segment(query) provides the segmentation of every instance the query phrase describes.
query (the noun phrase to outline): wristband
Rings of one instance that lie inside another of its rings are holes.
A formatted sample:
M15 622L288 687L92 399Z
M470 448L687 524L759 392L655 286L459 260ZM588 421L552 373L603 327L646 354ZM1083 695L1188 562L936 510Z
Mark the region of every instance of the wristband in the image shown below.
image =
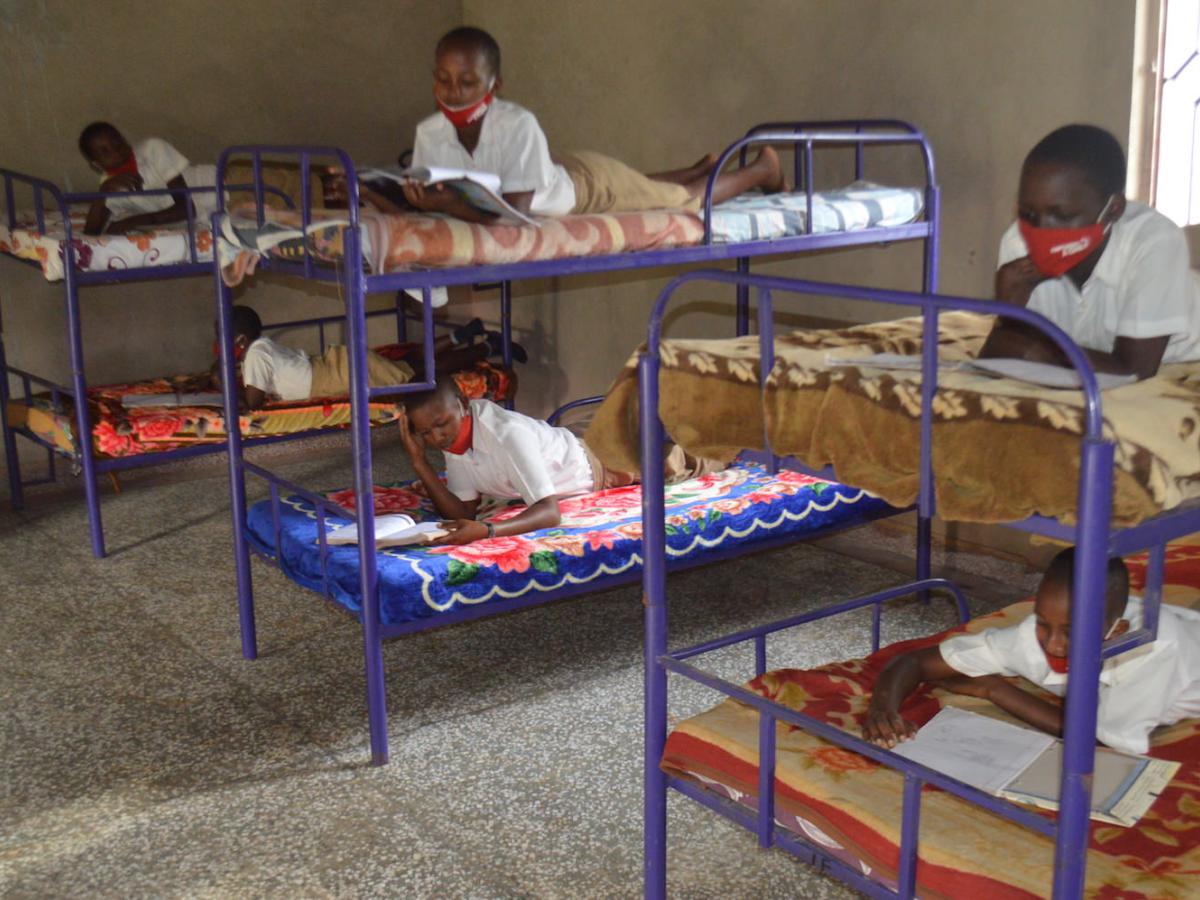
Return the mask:
M490 539L496 537L495 528L494 524L490 522L484 522L487 529L487 537Z

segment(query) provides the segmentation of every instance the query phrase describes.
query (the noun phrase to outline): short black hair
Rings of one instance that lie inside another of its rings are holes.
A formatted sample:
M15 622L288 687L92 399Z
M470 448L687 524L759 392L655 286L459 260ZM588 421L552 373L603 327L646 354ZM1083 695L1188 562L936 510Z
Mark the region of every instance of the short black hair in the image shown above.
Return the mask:
M93 159L91 152L91 145L94 140L102 135L110 134L121 138L120 130L110 123L105 121L96 121L87 125L81 132L78 139L78 146L83 156L89 160Z
M404 394L402 402L406 412L410 414L439 399L456 399L465 400L457 381L451 373L440 373L436 378L434 388L426 391Z
M471 49L482 53L493 76L500 75L501 61L501 54L499 45L489 33L476 27L462 26L449 31L440 38L435 49L435 56L440 54L443 50L451 46L462 49Z
M1071 124L1059 128L1044 137L1026 156L1024 167L1039 163L1056 163L1073 167L1082 172L1098 191L1106 197L1115 194L1119 196L1124 193L1126 178L1126 160L1124 152L1116 137L1103 128L1084 124Z
M1125 608L1129 593L1129 579L1128 570L1123 560L1117 556L1108 559L1105 582L1105 623L1110 624L1120 617ZM1042 582L1060 583L1065 585L1069 591L1073 583L1075 552L1075 547L1069 547L1058 553L1047 566Z
M243 305L232 306L231 316L234 338L245 335L250 341L256 340L261 336L263 328L260 317L253 308Z

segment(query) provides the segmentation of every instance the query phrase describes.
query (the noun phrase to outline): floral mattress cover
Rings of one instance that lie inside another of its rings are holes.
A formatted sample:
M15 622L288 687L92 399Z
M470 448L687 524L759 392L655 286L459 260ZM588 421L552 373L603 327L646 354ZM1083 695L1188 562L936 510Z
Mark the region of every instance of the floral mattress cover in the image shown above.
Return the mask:
M415 268L448 268L603 255L695 245L703 242L704 226L700 214L678 210L578 215L541 219L538 224L476 224L441 215L360 213L364 256L372 273L383 273ZM857 182L840 190L813 192L813 234L898 226L918 220L924 211L924 190ZM713 241L719 243L768 240L808 233L807 198L803 192L769 195L745 194L713 209ZM235 207L219 248L225 280L235 286L256 264L258 249L226 238L258 233L254 211ZM333 210L329 224L310 226L309 249L320 259L330 261L342 258L342 231L346 221ZM268 209L269 231L302 224L299 213ZM303 241L297 237L276 244L268 253L285 258L303 259Z
M222 406L128 406L121 400L131 395L161 395L167 403L179 393L193 392L209 378L206 374L155 379L141 382L91 387L88 391L95 453L111 458L166 451L200 443L223 443L226 433ZM240 416L241 434L248 438L296 433L321 428L347 427L351 420L351 405L347 398L318 398L302 401L272 404ZM69 397L55 410L50 394L37 394L29 404L22 398L11 398L6 413L9 427L28 430L67 454L77 453L74 412ZM505 400L515 391L515 381L507 370L484 362L454 376L466 396ZM396 420L396 404L379 400L370 404L372 425L384 425ZM376 352L395 353L407 345L387 345L375 348Z
M77 271L114 271L164 266L191 262L191 242L186 223L119 235L85 236L82 231L86 214L82 211L72 213L72 237ZM0 252L39 263L47 281L63 280L66 237L60 212L45 211L45 231L39 231L33 213L20 213L15 227L10 228L6 217L0 216ZM198 263L211 261L213 245L211 230L198 224L194 230Z
M561 526L520 535L481 540L461 547L408 547L378 551L382 623L394 625L431 617L460 608L535 592L549 592L619 574L634 576L641 569L641 490L635 485L564 499ZM739 546L747 547L780 536L813 533L888 513L891 508L865 492L790 471L770 475L759 465L742 463L719 472L667 487L667 551L671 559L701 560ZM295 582L324 594L314 505L296 495L280 501L281 567ZM357 546L328 547L327 566L329 597L357 615L361 612ZM420 483L374 488L376 513L404 512L418 519L438 518ZM253 505L248 514L249 535L257 549L276 556L273 515L269 500ZM352 490L329 493L329 497L352 512L356 498ZM523 507L512 505L493 517L498 520L516 515ZM326 517L328 531L348 520Z
M903 777L895 771L780 722L777 736L776 821L894 888L898 864ZM1200 720L1187 720L1155 732L1150 755L1183 763L1175 778L1139 823L1131 829L1092 821L1085 896L1091 900L1186 900L1200 891ZM1053 868L1053 841L935 789L928 787L922 803L917 892L923 898L1025 900L1049 896ZM752 808L757 802L758 712L730 698L712 709L681 722L669 736L661 765L667 773L697 781ZM806 670L778 670L755 679L747 686L762 695L855 734L859 732L872 685L883 665L897 654L942 641L945 633L888 647L868 657ZM1200 549L1193 536L1168 549L1163 601L1194 607L1200 606ZM905 714L918 724L929 720L946 703L1002 718L1007 716L989 703L925 686L906 701ZM966 631L1011 624L1029 614L1033 603L1026 601L966 624ZM1145 579L1145 559L1129 560L1134 589L1140 589Z

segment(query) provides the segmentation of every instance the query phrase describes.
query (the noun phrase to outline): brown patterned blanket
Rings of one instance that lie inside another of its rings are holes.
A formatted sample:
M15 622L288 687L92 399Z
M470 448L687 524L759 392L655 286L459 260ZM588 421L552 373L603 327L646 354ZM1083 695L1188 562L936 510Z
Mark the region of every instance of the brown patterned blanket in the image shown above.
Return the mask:
M914 503L918 492L920 373L829 364L831 357L860 358L882 352L917 355L921 347L920 317L839 329L800 331L776 338L776 361L764 389L760 384L758 338L664 341L660 377L661 416L671 438L696 455L719 456L747 447L763 447L764 435L775 453L794 456L813 469L832 464L839 480L870 491L898 507ZM963 370L940 372L934 407L934 464L939 513L949 519L983 522L1015 521L1036 513L1070 520L1075 512L1083 395ZM1200 363L1164 366L1153 379L1103 392L1105 432L1116 437L1118 472L1114 489L1114 522L1130 525L1200 494ZM637 467L636 353L616 380L586 436L589 444L611 468ZM947 363L976 356L994 318L965 313L950 313L940 316L939 357Z

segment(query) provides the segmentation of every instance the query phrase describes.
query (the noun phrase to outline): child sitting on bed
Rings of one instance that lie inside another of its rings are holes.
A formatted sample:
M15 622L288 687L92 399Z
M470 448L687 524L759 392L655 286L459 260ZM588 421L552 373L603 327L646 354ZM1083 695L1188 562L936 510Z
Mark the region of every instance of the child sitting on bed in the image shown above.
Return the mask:
M1049 134L1030 151L1022 167L1017 204L1018 219L1002 237L994 289L999 300L1037 311L1051 320L1082 346L1096 371L1153 377L1161 364L1200 360L1200 277L1190 271L1188 245L1180 228L1157 211L1124 197L1125 156L1116 138L1103 129L1086 125L1067 125ZM1065 357L1041 333L1010 320L998 319L980 355L995 357L1014 357L1065 365Z
M700 209L707 182L716 161L711 154L689 167L647 176L596 152L581 152L552 159L545 134L533 114L517 104L495 97L502 86L499 45L485 30L463 26L447 33L436 44L432 91L440 111L420 123L416 129L412 166L484 171L500 175L504 200L522 212L542 216L629 211L667 208ZM713 190L715 204L757 187L771 193L785 189L778 154L766 146L752 164L718 176ZM404 184L404 195L411 206L419 210L444 213L467 221L489 223L496 217L466 204L455 192L413 183ZM364 199L384 211L398 211L399 206L368 188L361 193Z
M90 206L84 228L85 234L96 235L104 232L117 234L187 220L188 195L140 195L145 190L197 188L215 186L215 167L210 165L194 166L168 142L158 138L148 138L132 148L117 128L106 122L94 122L85 127L79 138L79 149L89 164L101 177L100 191L116 195L106 200L96 200ZM215 207L215 193L207 203L201 193L193 197L197 201L196 220L202 223Z
M450 533L437 543L464 544L480 539L520 534L557 525L562 521L558 498L636 484L637 474L608 470L583 441L570 431L507 409L485 399L465 400L453 379L442 377L433 391L406 396L399 424L404 450L439 514L449 520L443 525ZM676 446L670 449L663 468L670 482L724 469L724 462L692 458ZM497 523L476 520L482 494L503 501L520 499L528 508L513 517ZM428 445L445 453L446 483L442 482L424 455Z
M262 335L263 328L260 317L250 306L240 305L232 308L235 359L240 363L243 385L242 405L251 411L261 408L268 400L295 401L318 397L345 396L349 391L350 355L343 345L331 345L319 356L311 356L305 351L284 346ZM437 339L434 344L436 372L450 372L467 368L499 351L498 335L486 331L478 318ZM407 384L424 365L420 354L411 355L408 361L390 359L372 351L367 352L368 383L372 388ZM470 342L479 335L487 336L486 342L475 344ZM514 344L514 350L520 350L520 362L526 357L523 349ZM214 365L214 383L218 373Z
M1055 735L1062 735L1064 706L1038 697L1004 679L1017 675L1061 698L1066 692L1074 548L1060 552L1048 566L1036 596L1033 614L1014 626L951 636L937 646L903 654L890 661L878 676L863 730L864 738L889 748L914 736L918 728L899 713L905 700L922 682L933 682L948 691L987 699L1020 720ZM1114 749L1138 754L1147 752L1149 734L1155 727L1200 715L1200 612L1162 604L1156 641L1104 660L1100 678L1096 738ZM1105 640L1142 626L1141 600L1128 594L1128 573L1121 559L1109 560L1105 596Z

